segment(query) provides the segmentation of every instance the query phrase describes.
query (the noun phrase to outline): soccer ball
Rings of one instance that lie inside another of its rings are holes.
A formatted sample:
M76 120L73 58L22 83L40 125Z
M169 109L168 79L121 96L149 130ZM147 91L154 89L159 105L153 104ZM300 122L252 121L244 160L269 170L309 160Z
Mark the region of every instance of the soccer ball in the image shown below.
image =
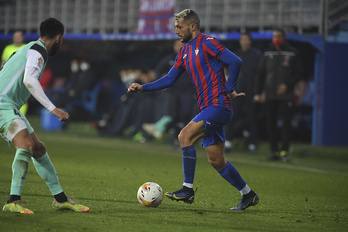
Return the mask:
M163 191L161 187L156 183L152 182L147 182L140 186L137 193L137 198L140 204L141 204L146 207L156 207L160 205L163 199Z

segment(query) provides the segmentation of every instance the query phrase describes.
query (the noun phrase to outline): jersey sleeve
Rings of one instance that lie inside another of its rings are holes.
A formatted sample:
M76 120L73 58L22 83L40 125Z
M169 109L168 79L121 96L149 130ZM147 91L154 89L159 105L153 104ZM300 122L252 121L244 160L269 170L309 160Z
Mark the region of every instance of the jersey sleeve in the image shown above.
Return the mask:
M227 82L227 86L226 90L228 94L229 93L233 92L236 85L237 81L240 71L243 61L236 55L228 49L225 49L221 56L220 60L226 64L230 65L229 66L229 76Z
M203 49L209 54L213 57L219 60L223 52L226 48L226 47L219 42L219 41L214 38L208 36L208 37L205 38L202 44L203 44Z
M29 50L27 54L27 59L26 68L28 67L32 67L38 70L39 73L41 73L43 67L47 60L47 53L45 49L41 46L37 44L34 44ZM39 76L38 77L39 79Z
M185 70L173 66L170 70L167 75L153 82L146 84L143 85L143 92L146 92L159 90L173 86L175 83L179 78L183 72Z
M53 104L48 98L44 92L40 84L39 80L45 61L44 57L42 53L36 49L29 49L28 53L27 54L27 60L25 68L24 76L23 81L24 84L37 101L47 109L50 111L54 110L56 108ZM44 49L44 48L38 45L36 46L40 47Z

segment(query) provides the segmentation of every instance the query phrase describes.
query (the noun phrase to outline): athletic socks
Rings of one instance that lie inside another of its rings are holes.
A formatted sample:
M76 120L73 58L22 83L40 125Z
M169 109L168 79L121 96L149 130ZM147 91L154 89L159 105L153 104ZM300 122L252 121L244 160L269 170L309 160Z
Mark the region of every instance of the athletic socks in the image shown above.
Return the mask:
M245 188L247 186L245 182L240 175L237 169L228 161L227 160L227 164L220 170L218 170L218 171L222 177L235 187L243 194L242 192L244 192L245 195L247 192L251 192L247 188L251 189L249 187Z
M10 200L15 199L19 197L13 197L16 196L20 196L23 187L27 176L28 170L28 166L30 162L31 158L33 154L30 150L20 148L16 150L16 152L14 160L12 166L12 173L11 190L10 195L13 195L12 199Z
M43 156L37 159L33 158L33 162L36 169L41 178L45 181L49 188L51 192L54 196L59 194L63 192L58 179L56 171L47 153L47 151Z
M64 192L62 192L56 195L54 195L54 197L56 201L61 203L64 202L68 201L68 199Z
M9 203L16 201L21 200L21 196L17 195L10 195L9 200L6 202Z
M12 170L13 174L12 176L10 197L8 203L16 201L21 199L21 193L27 176L28 170L28 166L32 158L36 169L41 178L44 179L50 190L55 199L59 202L65 202L68 200L61 187L58 179L56 171L52 163L49 158L48 154L46 153L41 157L37 159L33 158L32 157L33 153L29 150L20 148L21 149L17 149L15 157L12 166Z
M196 163L196 151L193 145L189 146L182 148L183 161L183 165L184 181L183 186L190 188L193 188L193 184L195 171Z

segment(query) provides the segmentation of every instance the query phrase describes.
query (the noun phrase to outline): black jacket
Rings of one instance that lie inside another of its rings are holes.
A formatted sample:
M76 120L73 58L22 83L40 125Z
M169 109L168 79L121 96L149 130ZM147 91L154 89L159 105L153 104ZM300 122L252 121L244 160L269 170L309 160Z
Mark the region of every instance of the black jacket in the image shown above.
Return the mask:
M258 63L261 56L261 51L257 49L252 47L247 51L246 52L239 49L235 51L236 55L243 60L243 64L241 68L237 83L235 88L236 92L245 92L246 96L242 98L247 98L252 101L254 94L254 88L256 80Z
M297 82L302 78L302 70L300 58L297 50L285 42L280 48L279 52L273 44L267 49L263 52L258 67L258 77L256 82L255 91L255 95L261 94L264 90L266 95L266 100L293 100L294 96L294 87ZM284 84L287 86L287 90L285 94L281 95L277 95L277 89L280 84Z

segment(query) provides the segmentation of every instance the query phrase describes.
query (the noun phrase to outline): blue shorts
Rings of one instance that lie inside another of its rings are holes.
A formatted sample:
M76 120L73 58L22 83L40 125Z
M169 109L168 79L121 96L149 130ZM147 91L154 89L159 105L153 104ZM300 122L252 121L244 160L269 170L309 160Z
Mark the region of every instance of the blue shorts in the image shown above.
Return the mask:
M204 122L204 126L206 130L207 136L201 139L202 141L202 146L205 147L215 144L219 142L225 142L225 140L224 125L228 123L232 118L232 113L233 115L232 109L223 108L216 106L209 106L201 111L198 115L197 115L191 120L197 122L202 121Z

